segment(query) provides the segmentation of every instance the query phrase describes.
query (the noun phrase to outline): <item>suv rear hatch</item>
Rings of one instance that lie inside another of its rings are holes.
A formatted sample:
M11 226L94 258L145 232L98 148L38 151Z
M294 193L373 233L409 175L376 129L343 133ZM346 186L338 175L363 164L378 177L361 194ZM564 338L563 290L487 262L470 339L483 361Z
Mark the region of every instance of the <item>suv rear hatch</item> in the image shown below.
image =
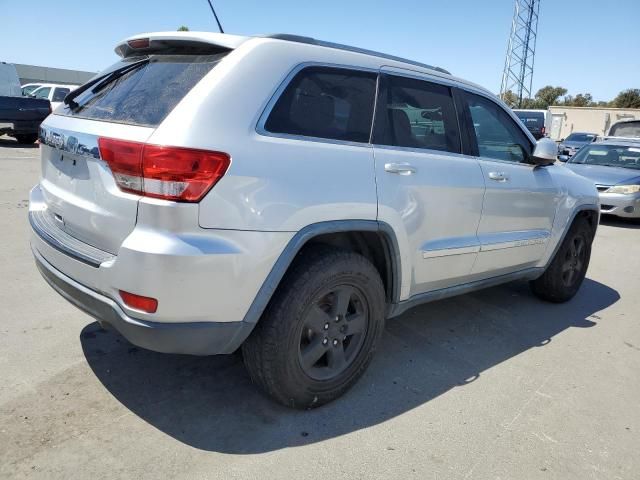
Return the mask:
M115 50L124 55L130 55L69 95L61 107L43 123L40 130L42 173L41 188L47 208L48 224L56 226L73 237L108 253L117 254L119 247L135 226L140 192L130 186L136 178L126 175L126 167L118 171L105 155L103 139L117 139L121 154L125 149L138 148L136 155L142 156L142 146L162 121L185 96L231 49L204 42L158 39L153 40L143 39L126 42L126 49L121 45Z

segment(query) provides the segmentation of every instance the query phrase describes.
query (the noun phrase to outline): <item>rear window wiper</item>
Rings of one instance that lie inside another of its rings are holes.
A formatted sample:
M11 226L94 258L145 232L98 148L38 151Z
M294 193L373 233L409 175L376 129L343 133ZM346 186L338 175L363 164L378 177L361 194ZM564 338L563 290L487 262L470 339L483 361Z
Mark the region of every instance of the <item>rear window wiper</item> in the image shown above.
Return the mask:
M74 110L80 106L74 99L91 88L92 93L97 93L110 83L128 73L149 63L150 59L146 57L146 59L121 67L105 75L99 77L91 81L77 89L71 92L64 98L64 102L70 109Z

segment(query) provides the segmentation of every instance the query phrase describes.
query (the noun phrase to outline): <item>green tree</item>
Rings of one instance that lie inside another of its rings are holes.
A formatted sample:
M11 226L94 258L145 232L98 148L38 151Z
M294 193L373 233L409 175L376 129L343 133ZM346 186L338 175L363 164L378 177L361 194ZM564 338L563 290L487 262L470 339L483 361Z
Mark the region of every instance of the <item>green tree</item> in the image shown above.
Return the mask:
M568 95L564 97L564 105L578 107L587 107L597 105L593 101L593 96L589 93L578 93L575 97Z
M181 26L176 30L179 31L189 31L189 28L187 26L183 25Z
M543 108L540 106L540 102L535 99L529 98L523 98L521 106L521 108L526 109L538 109Z
M535 96L536 103L538 108L547 109L551 105L557 104L560 98L567 94L567 89L560 87L546 86L540 89L539 89Z
M640 89L628 89L619 93L611 103L613 107L620 108L640 108Z
M511 108L517 108L518 106L518 99L516 95L510 90L508 90L500 95L500 97L505 104Z

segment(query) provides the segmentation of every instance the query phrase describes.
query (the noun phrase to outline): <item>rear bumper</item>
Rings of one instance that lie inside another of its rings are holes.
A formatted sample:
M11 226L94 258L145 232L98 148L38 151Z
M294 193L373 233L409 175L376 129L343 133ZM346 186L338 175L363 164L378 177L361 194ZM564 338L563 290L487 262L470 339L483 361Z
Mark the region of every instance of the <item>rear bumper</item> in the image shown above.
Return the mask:
M599 195L601 206L601 213L627 218L640 218L640 194L629 195L600 193Z
M104 326L109 326L115 329L134 345L151 350L164 353L207 355L231 353L237 349L250 333L255 325L247 322L214 322L164 323L139 320L129 316L111 299L80 284L57 270L44 259L37 250L32 248L36 264L43 277L53 289L75 306L96 319Z

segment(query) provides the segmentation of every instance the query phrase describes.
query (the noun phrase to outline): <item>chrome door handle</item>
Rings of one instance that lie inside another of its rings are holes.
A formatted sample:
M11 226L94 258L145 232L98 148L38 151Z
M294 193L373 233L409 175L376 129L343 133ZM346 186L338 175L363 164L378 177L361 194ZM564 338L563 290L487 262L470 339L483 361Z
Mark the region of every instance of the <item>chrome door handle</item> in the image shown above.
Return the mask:
M490 179L503 182L508 180L508 176L503 172L489 172L488 176L489 176Z
M386 172L393 173L401 175L410 175L416 172L416 168L407 163L386 163L384 167Z

